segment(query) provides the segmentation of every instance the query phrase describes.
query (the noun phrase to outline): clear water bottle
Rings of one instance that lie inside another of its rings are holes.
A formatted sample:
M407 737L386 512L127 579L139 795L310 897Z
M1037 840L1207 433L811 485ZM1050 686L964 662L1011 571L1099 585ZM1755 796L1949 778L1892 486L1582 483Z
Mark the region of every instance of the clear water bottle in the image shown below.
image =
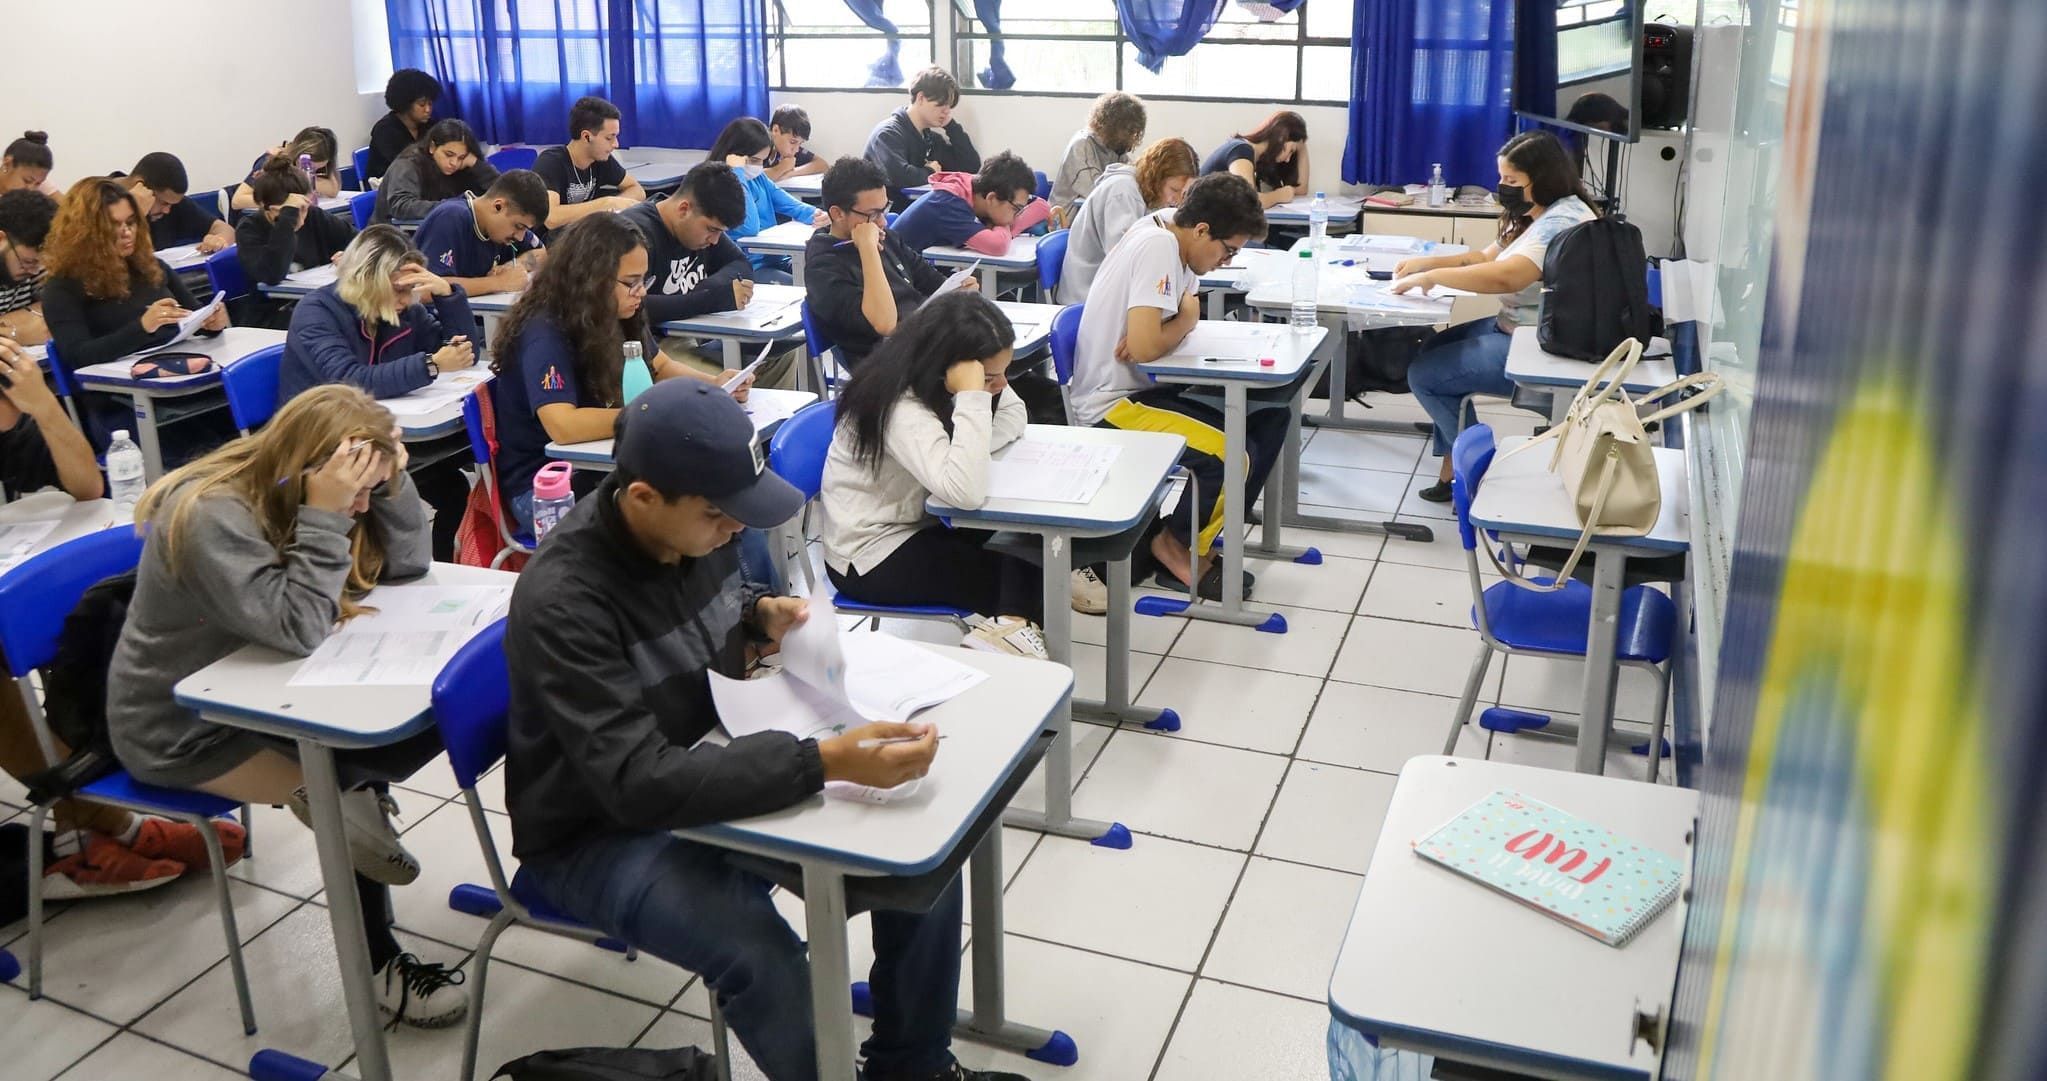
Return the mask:
M1292 280L1291 325L1295 333L1308 333L1318 327L1318 263L1313 251L1304 249L1298 253Z
M317 193L317 172L314 166L313 160L309 154L302 153L297 160L297 167L304 172L313 191Z
M623 344L623 360L621 376L621 404L628 404L641 393L650 388L653 382L651 370L643 358L642 344L637 341L628 341Z
M131 516L146 488L144 455L126 430L115 430L105 457L105 463L110 489L110 497L118 512L125 516Z
M1328 202L1324 192L1316 191L1312 200L1309 217L1310 227L1309 236L1310 248L1319 257L1326 249L1328 226L1330 216Z
M1443 207L1448 201L1448 190L1441 163L1435 163L1432 167L1432 171L1428 187L1428 205L1432 207Z
M536 543L565 518L574 507L575 497L572 486L573 467L569 462L555 461L543 466L535 475L533 485L533 530Z

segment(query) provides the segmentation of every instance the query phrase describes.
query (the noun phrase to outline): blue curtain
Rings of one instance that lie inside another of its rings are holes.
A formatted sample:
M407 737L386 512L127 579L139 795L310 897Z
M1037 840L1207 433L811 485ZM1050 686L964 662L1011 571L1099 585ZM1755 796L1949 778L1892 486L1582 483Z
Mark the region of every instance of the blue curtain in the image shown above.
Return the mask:
M462 117L489 143L556 143L564 140L568 106L586 93L604 96L620 108L624 141L629 145L707 147L724 124L738 115L764 115L768 109L765 0L387 0L394 67L419 67L441 80L446 94L437 113Z
M1433 163L1442 163L1449 183L1493 185L1496 181L1495 152L1513 131L1511 0L1357 0L1354 25L1350 122L1342 176L1347 182L1377 184L1425 182Z
M1219 16L1225 0L1114 0L1124 34L1138 50L1137 61L1153 73L1160 72L1167 58L1186 54L1202 40Z

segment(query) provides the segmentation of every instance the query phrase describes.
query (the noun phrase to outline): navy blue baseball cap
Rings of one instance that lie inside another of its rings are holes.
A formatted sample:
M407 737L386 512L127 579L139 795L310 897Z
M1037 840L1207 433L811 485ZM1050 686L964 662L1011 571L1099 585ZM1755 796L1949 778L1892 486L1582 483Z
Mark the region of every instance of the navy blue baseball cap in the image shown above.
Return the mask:
M739 403L718 386L697 379L677 378L657 383L633 399L621 413L613 460L669 498L690 494L705 497L724 513L753 528L772 528L796 516L805 501L802 493L768 468L752 422Z

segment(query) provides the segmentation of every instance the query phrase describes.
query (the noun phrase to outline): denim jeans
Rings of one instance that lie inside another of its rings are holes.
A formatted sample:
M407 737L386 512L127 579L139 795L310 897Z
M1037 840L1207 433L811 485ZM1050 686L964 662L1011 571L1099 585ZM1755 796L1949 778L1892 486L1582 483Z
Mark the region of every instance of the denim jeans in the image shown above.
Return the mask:
M1412 362L1407 377L1410 389L1434 421L1434 453L1447 456L1458 431L1461 399L1473 393L1509 397L1514 386L1504 373L1511 337L1490 317L1457 326L1434 336Z
M705 977L735 1035L771 1081L817 1081L806 945L771 904L769 882L730 863L726 851L659 832L599 834L563 851L523 862L522 872L555 907L642 950ZM957 877L928 913L871 912L875 960L869 976L874 1004L874 1032L861 1048L870 1081L928 1077L948 1067L961 961L962 890Z

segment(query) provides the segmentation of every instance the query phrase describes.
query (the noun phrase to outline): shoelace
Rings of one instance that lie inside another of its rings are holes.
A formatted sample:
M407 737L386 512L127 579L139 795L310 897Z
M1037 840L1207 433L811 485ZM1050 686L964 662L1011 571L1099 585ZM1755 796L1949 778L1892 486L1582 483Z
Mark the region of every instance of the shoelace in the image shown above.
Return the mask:
M425 962L408 952L399 954L392 962L401 983L402 996L399 1004L386 1028L395 1029L405 1016L407 1008L415 995L423 1000L444 987L464 983L467 974L458 969L451 969L442 964Z

